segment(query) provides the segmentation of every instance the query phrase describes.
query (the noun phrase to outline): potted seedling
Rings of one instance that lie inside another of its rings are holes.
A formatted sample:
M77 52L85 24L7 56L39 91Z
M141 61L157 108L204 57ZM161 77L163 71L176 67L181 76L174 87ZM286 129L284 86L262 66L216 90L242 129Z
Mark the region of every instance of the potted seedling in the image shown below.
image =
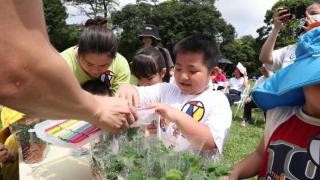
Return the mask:
M37 137L34 131L33 132L34 125L40 122L40 119L36 118L32 118L24 117L24 118L10 125L10 130L11 132L16 134L17 139L19 142L22 152L23 161L28 164L31 164L39 162L43 160L44 158L44 152L46 147L46 143Z

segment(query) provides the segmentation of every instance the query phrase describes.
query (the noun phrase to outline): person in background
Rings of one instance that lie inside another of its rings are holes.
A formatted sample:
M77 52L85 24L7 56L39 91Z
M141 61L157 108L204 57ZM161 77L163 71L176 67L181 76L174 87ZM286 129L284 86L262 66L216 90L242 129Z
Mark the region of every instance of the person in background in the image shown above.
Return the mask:
M241 94L248 85L248 79L246 69L243 65L239 62L236 67L233 73L234 77L230 78L228 82L229 89L228 90L228 94L226 94L227 97L230 104L230 106L234 104L233 103L240 100L241 98Z
M301 36L297 45L296 53L297 57L293 64L282 69L273 75L253 91L252 96L258 107L267 112L267 116L264 135L255 151L250 154L237 164L232 171L229 179L234 180L252 177L258 175L258 179L320 179L319 158L319 143L320 121L320 61L319 56L320 48L319 44L320 40L320 27L312 28L312 23L308 32Z
M252 117L251 119L252 109L257 107L255 103L252 99L251 94L245 99L244 104L243 118L241 124L243 126L245 126L247 122L248 123L253 124ZM262 74L256 81L254 86L253 89L264 82L265 80L271 76L272 76L273 73L266 68L265 65L264 65L259 68L259 69Z
M161 53L157 48L151 47L145 47L147 48L143 48L139 49L133 58L132 62L130 64L131 71L134 76L138 79L138 83L134 85L143 86L148 86L163 82L164 81L164 77L166 73L166 68L165 61Z
M94 79L101 79L110 90L113 95L118 88L120 84L128 83L130 79L130 69L127 61L121 54L117 53L118 44L116 38L111 29L109 29L105 26L106 20L105 18L98 16L93 19L87 20L85 24L82 32L79 39L79 43L77 46L71 47L60 53L82 86L86 81Z
M214 83L226 82L227 80L225 73L223 72L221 68L217 67L216 66L215 72L216 72L215 74L217 75L213 76L212 81Z
M55 119L70 118L85 120L105 130L117 132L127 127L136 120L135 110L123 99L109 97L95 96L82 90L81 89L76 79L62 58L52 46L49 41L44 19L42 1L20 1L10 0L5 2L0 2L0 16L2 20L0 27L1 31L0 36L0 60L1 64L0 73L0 104L20 111L30 116Z
M260 63L266 64L268 69L274 72L291 64L295 60L295 56L296 44L292 44L276 50L274 50L275 42L276 44L277 37L282 27L287 23L288 23L289 19L288 19L290 15L287 9L280 8L275 11L273 19L274 27L271 32L267 39L262 47L259 57ZM309 21L308 24L311 24L310 20L315 22L320 21L320 2L316 1L306 8L306 12L309 16L306 17L304 21ZM305 31L301 31L302 34Z
M228 83L227 84L227 79L225 74L222 70L221 68L217 67L214 68L214 73L212 77L212 83L216 85L216 90L223 90L227 88L228 87L226 87Z
M222 58L216 42L212 37L204 35L194 35L185 38L177 43L174 48L174 52L176 59L176 63L174 76L175 80L175 84L167 83L159 83L155 85L143 87L137 87L130 85L122 85L117 93L118 97L126 98L136 104L148 105L154 108L163 118L160 124L161 130L160 134L163 134L179 144L190 137L201 137L204 142L204 151L210 151L216 159L222 154L223 146L231 124L232 113L226 97L222 92L212 90L211 77L213 68L217 66L219 58ZM155 126L152 130L149 126L150 132L154 132ZM170 143L174 148L177 144ZM183 145L187 146L187 144L181 143Z
M110 89L106 86L105 85L100 79L96 79L92 80L89 80L84 83L81 87L86 91L92 93L90 94L105 96L111 96L112 94Z
M139 38L141 39L143 43L143 47L155 47L159 49L163 56L166 64L166 74L164 78L164 79L167 83L173 75L173 70L174 66L169 50L165 48L161 45L161 39L159 35L158 27L152 24L146 24L143 28L140 34L139 33Z

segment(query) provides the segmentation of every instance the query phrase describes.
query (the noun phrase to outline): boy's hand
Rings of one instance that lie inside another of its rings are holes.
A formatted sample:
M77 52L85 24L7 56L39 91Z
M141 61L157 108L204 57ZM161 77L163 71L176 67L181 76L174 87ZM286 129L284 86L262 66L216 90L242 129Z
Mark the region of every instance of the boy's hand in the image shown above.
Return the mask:
M149 125L148 125L146 129L146 134L148 135L152 135L157 133L157 128L155 124L153 123Z
M130 106L134 106L135 107L139 105L140 105L140 100L138 92L135 86L128 84L121 84L115 95L115 97L123 98L127 100Z
M150 106L155 108L155 111L160 114L163 118L170 121L171 122L175 123L177 119L179 113L180 115L181 111L177 110L177 109L165 104L151 104Z

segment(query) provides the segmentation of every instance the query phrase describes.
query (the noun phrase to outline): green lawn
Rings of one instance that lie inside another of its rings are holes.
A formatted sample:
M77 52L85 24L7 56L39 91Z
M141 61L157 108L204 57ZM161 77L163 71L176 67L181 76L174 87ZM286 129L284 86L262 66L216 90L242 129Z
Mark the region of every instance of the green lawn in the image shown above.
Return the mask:
M243 111L243 107L237 114L237 116L233 118L232 125L229 134L229 136L224 147L223 156L223 161L233 167L234 165L242 159L248 154L254 150L259 143L264 131L264 116L262 110L254 109L252 114L252 118L256 124L252 125L248 124L244 127L240 125L241 120ZM237 105L233 105L232 109L234 113Z

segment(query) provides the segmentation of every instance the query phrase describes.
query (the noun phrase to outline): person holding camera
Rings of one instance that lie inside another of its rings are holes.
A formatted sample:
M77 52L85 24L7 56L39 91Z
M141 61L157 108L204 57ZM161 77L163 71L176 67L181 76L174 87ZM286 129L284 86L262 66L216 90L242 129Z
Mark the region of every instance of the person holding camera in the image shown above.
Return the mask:
M308 25L316 21L320 21L320 1L317 1L308 6L306 9L298 7L292 8L280 8L275 11L273 18L274 23L274 27L271 33L265 42L260 52L259 59L261 63L266 64L268 69L274 72L291 64L295 60L295 56L296 44L292 44L276 50L274 50L275 43L278 35L281 29L290 19L295 18L300 18L300 16L304 17L305 14L307 16L304 20Z

